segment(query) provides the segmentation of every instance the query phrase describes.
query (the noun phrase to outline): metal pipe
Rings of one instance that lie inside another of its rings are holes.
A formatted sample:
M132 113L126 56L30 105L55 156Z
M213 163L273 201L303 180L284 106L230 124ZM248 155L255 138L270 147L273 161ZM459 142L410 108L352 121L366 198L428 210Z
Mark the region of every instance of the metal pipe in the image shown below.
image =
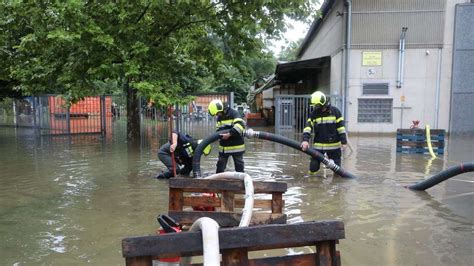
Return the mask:
M403 86L404 82L404 65L405 47L405 37L406 29L403 35L402 43L401 58L400 81L400 86Z
M348 110L347 112L348 106L348 102L349 78L350 55L351 47L351 34L352 28L351 30L352 18L352 4L351 0L346 0L347 9L346 30L346 47L344 57L345 55L344 80L344 92L342 96L343 98L343 102L342 111L343 115L348 122ZM346 130L348 129L348 124L346 121Z
M438 129L439 111L440 91L441 74L442 62L442 48L439 48L438 51L438 63L437 74L435 98L435 112L434 127Z
M396 86L397 88L401 88L403 85L404 62L405 42L405 40L406 32L408 28L406 27L402 27L402 31L400 36L399 45L399 54L398 69Z

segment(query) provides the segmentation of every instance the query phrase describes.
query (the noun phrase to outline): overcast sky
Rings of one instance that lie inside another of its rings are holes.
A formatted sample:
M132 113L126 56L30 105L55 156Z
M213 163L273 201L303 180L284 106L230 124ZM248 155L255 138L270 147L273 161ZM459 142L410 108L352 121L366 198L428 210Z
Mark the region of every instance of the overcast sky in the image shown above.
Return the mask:
M278 55L282 49L281 45L286 47L289 42L296 41L301 38L304 38L310 26L310 24L305 24L301 22L288 19L287 23L291 24L292 27L288 29L286 33L284 35L282 40L274 41L273 41L271 46L268 48L276 55Z

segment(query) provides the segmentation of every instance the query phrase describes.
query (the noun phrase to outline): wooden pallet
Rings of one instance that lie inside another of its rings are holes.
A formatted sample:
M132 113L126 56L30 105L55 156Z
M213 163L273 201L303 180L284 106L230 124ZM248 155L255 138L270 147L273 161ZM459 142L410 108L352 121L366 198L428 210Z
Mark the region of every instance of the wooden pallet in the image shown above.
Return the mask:
M345 239L344 223L340 221L315 221L295 224L276 225L277 224L248 227L225 228L219 230L219 246L222 256L221 265L229 266L246 265L340 265L340 253L335 249L339 239ZM127 265L131 266L142 265L152 265L152 260L158 258L164 258L190 256L198 256L203 254L203 249L201 232L182 232L151 236L127 238L122 240L122 253ZM315 251L307 254L289 255L249 259L248 252L281 248L303 247L301 246L310 246Z
M246 193L243 182L239 180L221 180L201 179L179 178L173 178L169 180L169 208L168 215L182 225L190 225L199 218L204 217L208 217L213 219L222 227L233 227L238 226L241 218L241 213L240 209L243 208L245 202L242 196ZM254 211L249 225L278 223L276 224L283 224L287 222L287 216L283 212L284 201L283 200L283 193L287 191L287 184L283 182L253 182L255 195L254 206ZM195 211L191 207L213 207L217 211ZM219 195L218 197L206 196L201 195L201 193L215 193ZM260 198L269 198L267 199L258 199Z
M397 129L397 136L396 151L399 153L421 153L419 154L429 153L426 137L426 133L424 129ZM445 130L431 129L430 132L431 144L434 152L438 154L444 154L445 141Z

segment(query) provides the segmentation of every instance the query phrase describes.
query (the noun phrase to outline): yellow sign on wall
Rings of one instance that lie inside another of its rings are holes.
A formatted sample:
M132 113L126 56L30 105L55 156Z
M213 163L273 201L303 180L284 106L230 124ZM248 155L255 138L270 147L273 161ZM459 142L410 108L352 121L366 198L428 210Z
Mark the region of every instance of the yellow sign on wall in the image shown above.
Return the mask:
M372 52L362 52L362 65L365 66L381 66L382 64L382 52L376 52L370 51Z

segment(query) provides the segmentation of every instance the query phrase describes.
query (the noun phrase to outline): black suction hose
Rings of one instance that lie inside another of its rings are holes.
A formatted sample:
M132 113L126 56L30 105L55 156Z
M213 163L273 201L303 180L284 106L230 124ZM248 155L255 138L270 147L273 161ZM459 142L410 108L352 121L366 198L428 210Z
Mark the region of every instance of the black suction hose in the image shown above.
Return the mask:
M280 135L274 134L267 132L254 131L250 129L245 131L245 135L248 137L255 137L260 139L267 140L279 143L293 148L301 151L301 144L298 142ZM213 142L219 139L219 135L225 132L219 132L213 134L207 138L202 141L197 147L194 153L193 162L193 169L194 177L201 177L200 166L200 161L203 149L208 145ZM354 175L344 170L339 166L335 164L313 148L309 147L306 151L302 151L311 156L311 157L320 161L340 176L348 178L355 178Z
M193 170L193 178L197 178L201 177L200 164L202 154L205 147L212 143L216 141L220 138L220 134L222 134L226 132L224 131L220 131L215 133L214 133L208 137L203 140L196 148L194 151L192 164Z
M406 187L413 190L425 190L434 186L441 182L446 180L454 176L464 173L469 172L473 172L474 170L474 165L473 161L468 163L463 163L457 166L452 167L445 170L425 180L415 184Z

